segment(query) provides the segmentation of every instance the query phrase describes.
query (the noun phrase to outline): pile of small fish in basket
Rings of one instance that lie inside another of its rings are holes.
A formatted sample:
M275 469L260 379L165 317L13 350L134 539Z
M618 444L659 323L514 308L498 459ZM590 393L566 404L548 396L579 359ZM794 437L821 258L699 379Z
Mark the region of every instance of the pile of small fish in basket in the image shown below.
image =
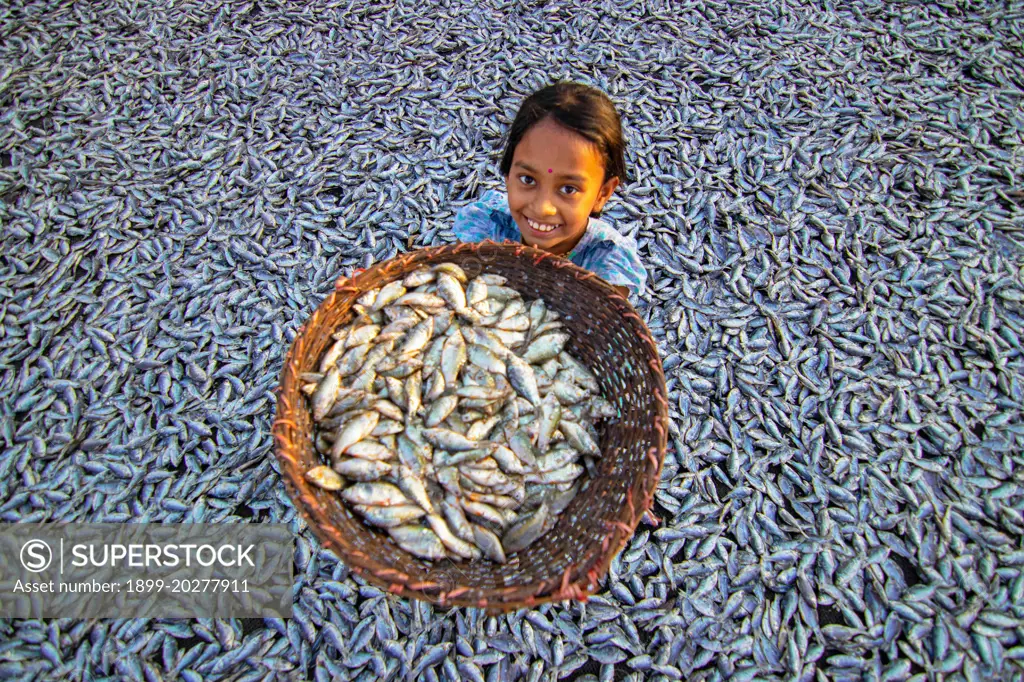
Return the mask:
M332 334L333 342L320 361L318 372L301 375L315 425L314 445L328 463L310 469L305 477L318 487L336 492L366 523L385 530L399 547L422 559L487 560L503 563L547 532L579 490L600 454L594 422L615 417L618 411L601 395L594 374L564 349L570 337L559 317L541 298L527 302L501 275L483 273L471 279L459 265L446 262L423 268L359 296L349 320Z

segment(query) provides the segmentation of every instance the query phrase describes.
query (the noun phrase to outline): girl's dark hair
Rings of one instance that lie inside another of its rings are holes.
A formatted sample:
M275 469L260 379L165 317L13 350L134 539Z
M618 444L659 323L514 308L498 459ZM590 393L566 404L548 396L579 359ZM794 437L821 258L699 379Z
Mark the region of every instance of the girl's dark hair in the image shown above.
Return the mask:
M527 130L540 121L549 116L562 126L579 134L594 144L604 159L604 181L616 176L622 184L627 179L624 158L625 143L619 115L609 97L599 90L579 83L569 82L557 82L533 93L524 100L509 130L500 168L503 176L509 176L515 150Z

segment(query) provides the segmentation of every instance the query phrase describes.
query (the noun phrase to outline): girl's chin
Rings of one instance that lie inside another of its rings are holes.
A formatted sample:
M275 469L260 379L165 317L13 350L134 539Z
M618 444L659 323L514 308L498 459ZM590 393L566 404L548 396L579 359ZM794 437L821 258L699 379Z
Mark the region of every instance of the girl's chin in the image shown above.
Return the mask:
M540 238L536 235L531 235L523 234L523 240L527 245L544 250L550 250L558 244L558 240L552 237Z
M537 240L525 238L522 240L526 245L546 252L558 256L564 256L570 251L565 249L562 242L557 240Z

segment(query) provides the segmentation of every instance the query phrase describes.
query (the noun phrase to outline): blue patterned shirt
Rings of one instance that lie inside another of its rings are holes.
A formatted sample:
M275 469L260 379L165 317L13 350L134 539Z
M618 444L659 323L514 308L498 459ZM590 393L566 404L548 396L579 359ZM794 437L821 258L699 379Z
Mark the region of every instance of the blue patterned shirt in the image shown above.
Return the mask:
M609 223L591 216L585 234L568 256L571 262L594 273L609 283L618 286L628 287L632 298L644 292L647 274L639 259L635 239L619 234ZM479 200L466 205L456 214L453 231L461 242L476 242L485 240L522 242L521 233L511 214L506 194L495 189L484 193Z

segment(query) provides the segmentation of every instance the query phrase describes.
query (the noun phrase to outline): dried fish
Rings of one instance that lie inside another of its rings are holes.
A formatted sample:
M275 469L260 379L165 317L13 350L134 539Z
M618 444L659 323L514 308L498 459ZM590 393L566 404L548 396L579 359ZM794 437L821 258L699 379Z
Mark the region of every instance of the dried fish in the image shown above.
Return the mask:
M333 470L354 483L342 496L372 525L389 529L398 544L421 558L432 558L441 544L441 553L453 560L501 557L522 551L550 530L579 487L572 484L585 474L577 459L601 454L587 422L591 413L606 414L588 387L597 384L590 372L563 350L569 334L544 330L559 320L545 303L526 305L516 291L493 278L468 278L462 270L442 263L361 296L363 310L332 335L338 339L320 365L326 372L311 391L310 405L327 411L331 418L315 419L320 450L329 449ZM509 348L497 331L529 331L532 325L538 336ZM479 522L507 529L500 540L473 530L466 514ZM555 486L551 500L523 507L535 491ZM494 315L494 319L465 314L471 299L479 314ZM352 376L369 378L358 390L349 385ZM419 527L435 535L432 541L410 529ZM439 487L445 490L444 501L430 494ZM404 510L411 505L424 511L420 516ZM579 422L562 419L567 408ZM340 355L335 348L342 341L349 350ZM382 329L383 316L394 320Z
M610 569L608 588L581 608L543 607L492 621L476 611L437 612L359 584L301 533L296 536L297 595L294 619L57 622L22 619L3 624L3 677L231 678L268 674L346 679L539 679L555 678L1015 679L1021 677L1020 631L989 615L1020 616L1023 519L1018 476L1024 382L1021 375L1020 15L1015 3L787 3L766 11L755 3L584 3L568 14L549 3L517 3L512 19L500 7L390 2L385 9L268 3L68 3L12 2L0 43L0 86L6 98L0 130L0 466L6 474L0 509L4 522L107 521L215 522L245 517L278 524L294 517L266 455L282 351L339 276L417 247L454 241L451 219L460 204L504 183L486 172L522 96L566 72L609 93L622 117L630 174L600 216L634 239L649 276L636 308L659 347L669 390L669 444L651 532L643 525ZM381 394L376 367L432 309L392 305L407 290L438 285L438 272L422 267L387 293L359 297L360 326L380 326L376 344L345 385ZM539 299L518 312L512 300L494 314L493 324L527 314L527 332L489 327L489 335L518 354L530 339L561 331ZM591 367L608 399L564 408L564 420L644 419L617 396L613 377ZM388 368L401 383L420 368L425 408L443 395L442 337L429 340L421 367ZM454 317L461 326L483 323L472 306L509 281L464 273L468 307ZM398 463L398 438L384 435L357 442L342 455ZM358 412L389 410L334 393L335 430ZM571 368L562 351L554 372L533 364L540 389ZM557 494L555 486L533 485L524 513ZM338 358L356 346L342 333L329 342ZM404 451L434 464L425 440ZM332 441L325 435L314 442L326 464ZM491 456L509 476L507 448ZM599 394L590 380L575 375L571 383ZM535 414L517 400L515 421ZM314 392L324 375L299 377ZM838 625L859 634L833 641Z

